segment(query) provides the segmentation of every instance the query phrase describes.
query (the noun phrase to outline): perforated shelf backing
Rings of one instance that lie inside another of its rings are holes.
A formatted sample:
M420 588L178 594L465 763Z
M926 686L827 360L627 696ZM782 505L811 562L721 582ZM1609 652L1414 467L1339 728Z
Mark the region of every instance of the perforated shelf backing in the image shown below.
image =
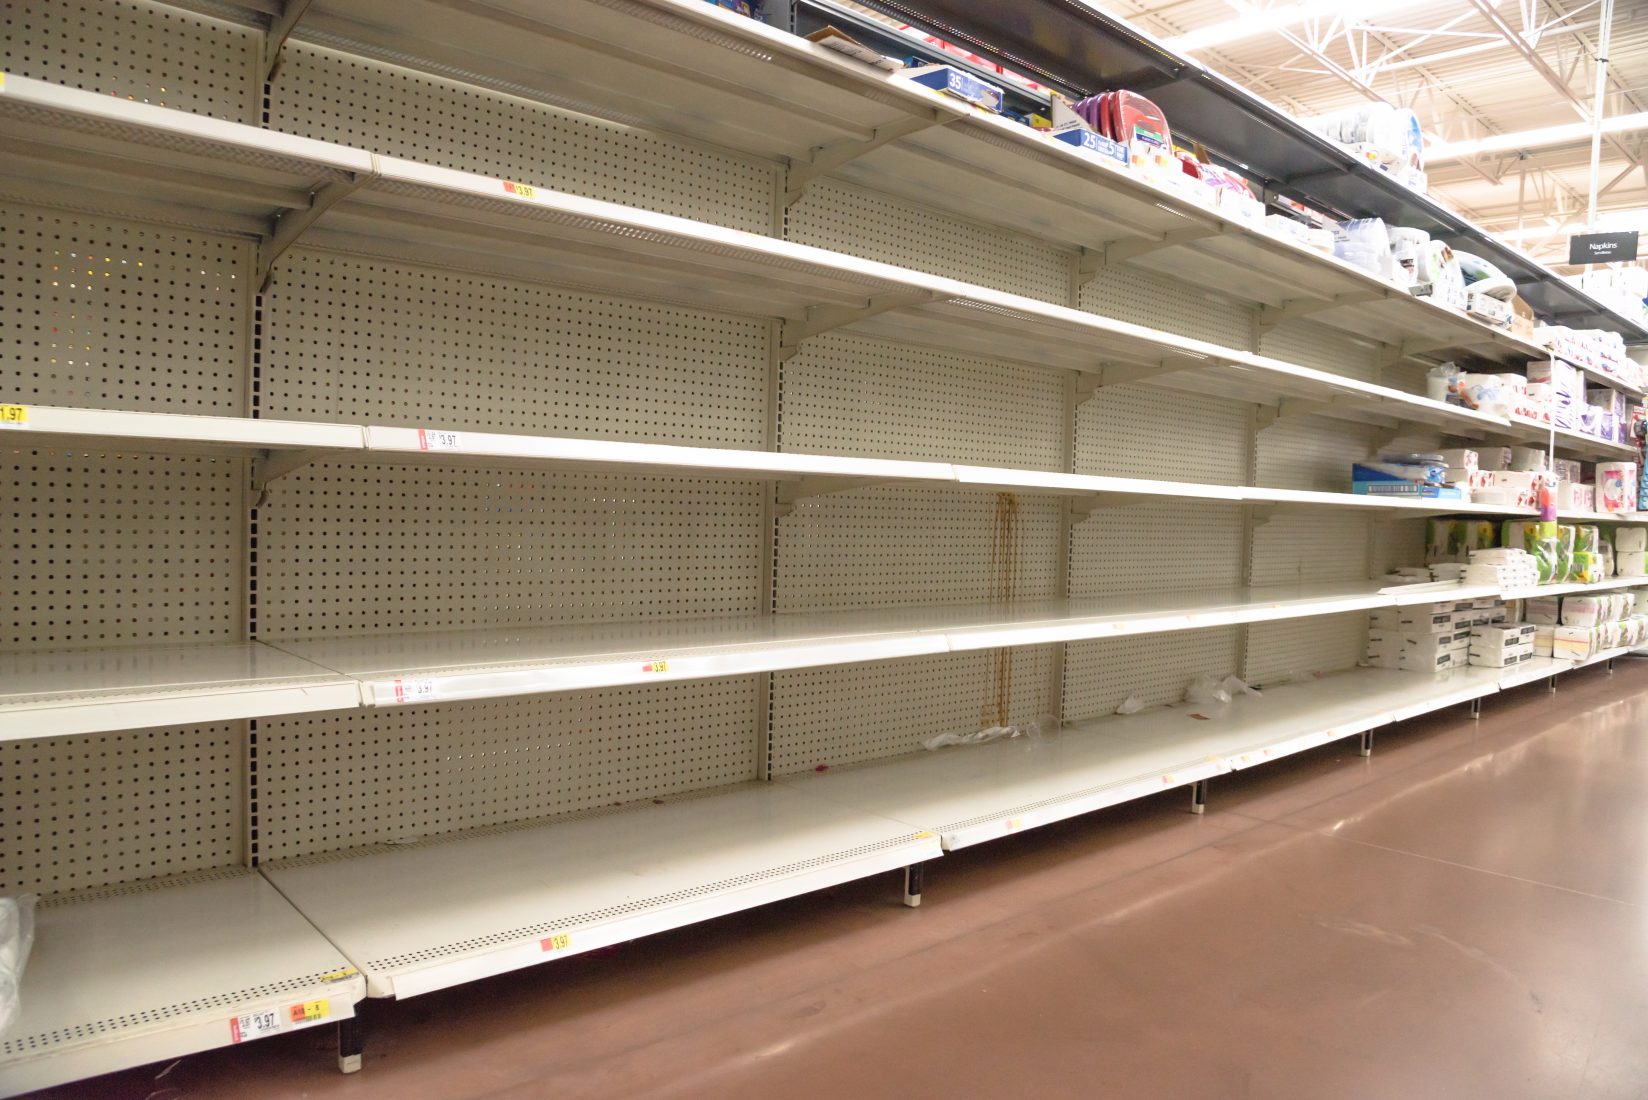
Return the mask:
M441 630L755 612L765 608L763 487L756 483L659 478L626 478L529 470L318 463L276 483L259 515L258 636L292 638L367 632Z
M1253 310L1230 300L1189 285L1129 267L1103 267L1080 289L1079 308L1106 316L1195 339L1200 339L1236 349L1249 349L1253 334Z
M4 43L0 71L248 124L257 123L259 92L254 76L262 36L252 27L206 18L147 0L0 0L0 30Z
M1064 380L1057 372L945 354L852 335L828 334L807 342L782 368L781 440L786 451L838 453L1052 470L1064 468Z
M247 242L29 206L0 204L0 235L7 259L0 273L0 401L212 415L245 415L247 409L246 360L248 283L253 247Z
M1321 510L1277 513L1254 531L1252 558L1253 584L1278 585L1336 582L1357 583L1379 574L1370 567L1372 532L1387 522L1347 510ZM1367 616L1363 612L1254 624L1248 628L1244 670L1250 682L1263 683L1305 674L1337 670L1354 666L1365 649Z
M1074 452L1076 473L1235 485L1247 482L1247 440L1250 406L1137 383L1102 387L1078 408Z
M1255 624L1249 628L1245 677L1252 684L1271 685L1355 666L1365 653L1368 617L1366 612Z
M995 722L994 716L983 712L994 705L995 653L984 651L919 657L899 661L777 673L773 677L772 741L774 775L783 776L923 751L922 741L942 733L970 733ZM1009 711L1012 723L1029 723L1052 711L1051 689L1055 647L1028 647L1014 650Z
M991 494L949 489L920 489L892 486L803 500L780 524L778 541L777 610L805 611L983 601L991 596L995 568L992 561L992 535L996 522L996 498ZM1020 497L1019 508L1020 563L1017 595L1022 600L1057 597L1060 502L1048 497Z
M1150 501L1097 509L1087 518L1075 524L1071 532L1069 582L1073 597L1124 597L1132 593L1216 591L1242 586L1241 563L1242 522L1239 505L1198 502Z
M1071 267L1075 252L1032 238L950 217L919 205L834 180L817 181L788 212L786 236L796 242L952 278L1061 305L1068 304Z
M15 651L148 644L190 644L240 640L243 630L239 517L241 461L201 457L77 452L0 446L0 515L7 516L0 551L0 649Z
M241 748L244 732L241 724L216 724L67 738L0 742L0 892L33 891L45 894L226 866L240 860Z
M1378 428L1351 422L1314 417L1280 418L1258 434L1256 483L1277 488L1346 492L1351 486L1352 463L1369 458L1375 453Z
M712 681L264 721L258 723L258 858L282 859L547 817L746 781L760 776L766 696L758 677Z
M289 42L271 91L268 126L276 130L368 149L374 152L517 181L758 233L772 232L776 166L708 150L545 105L301 42Z
M288 254L264 303L264 332L259 355L259 408L262 416L626 439L761 449L766 436L768 333L766 324L429 269L376 262L301 249Z
M1378 346L1369 340L1359 338L1319 325L1306 322L1285 324L1265 331L1262 336L1259 349L1262 354L1327 372L1374 383L1389 384L1388 380L1381 378Z
M1240 670L1240 630L1234 627L1216 628L1070 643L1067 649L1063 688L1066 721L1074 722L1111 714L1127 699L1135 696L1146 707L1180 702L1191 679L1204 674L1223 676Z

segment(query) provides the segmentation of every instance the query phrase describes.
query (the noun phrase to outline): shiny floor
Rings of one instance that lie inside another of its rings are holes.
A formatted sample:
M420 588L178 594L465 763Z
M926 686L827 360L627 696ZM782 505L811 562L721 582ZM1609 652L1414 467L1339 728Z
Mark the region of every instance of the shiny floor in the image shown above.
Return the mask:
M924 908L903 909L891 878L861 882L620 947L405 1002L368 1005L366 1071L347 1078L333 1071L327 1033L303 1033L100 1079L54 1093L79 1098L396 1098L841 1097L1324 1098L1646 1098L1648 1086L1648 660L1569 675L1555 696L1536 686L1490 699L1478 724L1461 707L1381 732L1371 760L1348 742L1214 782L1206 817L1192 817L1180 791L956 853L930 867Z

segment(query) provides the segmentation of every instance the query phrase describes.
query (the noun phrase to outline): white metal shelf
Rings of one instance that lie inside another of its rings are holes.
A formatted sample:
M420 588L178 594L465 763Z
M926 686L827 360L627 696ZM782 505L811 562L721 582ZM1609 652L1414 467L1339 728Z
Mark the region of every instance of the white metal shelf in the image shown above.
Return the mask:
M783 780L797 789L856 808L885 815L937 834L948 851L1265 762L1498 690L1497 670L1472 668L1436 677L1365 668L1301 684L1284 685L1213 707L1179 706L1072 725L1051 738L1012 740L943 750L882 763Z
M15 740L353 708L360 704L359 686L348 678L268 646L252 643L0 654L0 740Z
M1634 399L1640 399L1647 395L1641 387L1633 385L1614 375L1590 366L1575 363L1559 355L1548 355L1544 357L1561 359L1590 380L1610 387Z
M301 1028L330 1024L352 1017L366 985L341 953L263 878L251 871L232 869L46 899L39 905L33 950L21 983L19 1017L0 1044L0 1095L8 1096Z
M1542 444L1559 452L1584 459L1629 461L1638 457L1636 447L1604 440L1575 431L1521 419L1511 419L1510 424L1511 437L1524 442Z
M1561 522L1575 524L1635 524L1648 523L1648 512L1613 513L1609 512L1559 510L1558 517Z
M1512 365L1543 354L1544 350L1285 238L1236 222L1138 174L1093 159L1024 126L980 111L802 39L693 0L635 0L620 4L575 0L557 4L552 17L529 0L457 8L427 0L318 0L308 6L296 33L405 65L419 58L438 70L461 72L554 102L790 164L791 195L823 173L1021 233L1092 250L1098 262L1132 262L1226 294L1399 347L1446 355L1472 354Z
M1567 582L1503 589L1501 598L1508 600L1534 598L1544 596L1572 595L1594 592L1603 592L1635 587L1648 587L1648 578L1636 577L1611 577L1592 583Z
M239 217L241 230L263 234L265 267L302 232L315 245L354 254L428 263L744 315L783 318L789 343L834 327L946 351L1099 374L1100 384L1166 376L1176 385L1263 403L1292 399L1306 410L1361 420L1416 421L1469 437L1508 433L1507 422L1396 390L999 291L766 237L398 159L14 76L0 86L0 133L19 151L0 180L0 193L41 200L42 179L59 190L76 178L77 194L127 212L191 223L205 213Z
M941 854L937 838L884 817L848 808L777 784L749 783L692 797L647 803L531 826L503 828L411 845L386 845L365 851L264 865L263 874L365 974L370 995L407 997L624 941L920 862Z
M26 405L21 420L0 428L0 446L64 446L187 454L192 453L252 456L270 452L348 452L361 450L365 444L362 429L353 425L231 417Z

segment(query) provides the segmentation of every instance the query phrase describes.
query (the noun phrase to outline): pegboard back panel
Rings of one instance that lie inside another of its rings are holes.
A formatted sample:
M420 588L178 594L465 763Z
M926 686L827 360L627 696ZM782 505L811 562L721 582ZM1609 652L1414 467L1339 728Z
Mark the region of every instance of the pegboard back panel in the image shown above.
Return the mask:
M1365 611L1347 614L1253 624L1248 635L1245 680L1257 686L1275 685L1296 679L1355 667L1365 653L1368 617Z
M14 651L149 644L181 644L235 641L242 637L240 504L244 462L230 459L24 448L0 437L0 515L7 517L0 541L0 649Z
M1074 451L1075 473L1134 477L1231 485L1243 484L1247 477L1246 439L1249 428L1249 406L1136 383L1101 388L1078 408Z
M1254 532L1252 556L1252 584L1259 586L1365 581L1369 575L1370 525L1379 522L1348 510L1314 509L1294 512L1278 512Z
M1075 722L1111 714L1128 698L1137 697L1146 707L1179 703L1190 680L1205 673L1222 677L1238 670L1240 629L1233 627L1217 628L1070 643L1067 648L1064 687L1065 721Z
M1194 339L1200 339L1236 349L1248 349L1252 343L1254 309L1168 278L1124 266L1100 268L1095 276L1081 287L1079 307L1094 313Z
M1071 528L1069 590L1072 597L1120 597L1136 593L1173 592L1204 592L1240 586L1242 524L1239 505L1198 502L1151 501L1100 508Z
M29 891L49 894L227 866L240 862L242 724L234 723L0 743L0 892Z
M776 168L494 91L310 44L289 42L271 92L267 126L276 130L367 149L383 154L512 180L758 233L772 232Z
M1378 577L1404 566L1417 566L1425 564L1426 538L1426 519L1417 517L1385 520L1372 524L1369 546L1369 576Z
M0 235L7 260L0 272L0 401L212 415L246 415L247 282L254 248L249 242L20 205L0 205Z
M1381 383L1378 346L1371 341L1308 322L1277 326L1262 333L1259 350L1261 354L1315 369L1368 382Z
M991 539L999 518L995 493L890 486L805 499L778 525L777 610L784 612L979 602L991 598L998 574ZM1016 599L1033 600L1058 597L1058 549L1062 504L1049 497L1018 496L1018 558Z
M810 340L783 366L780 432L783 450L905 458L1049 470L1062 469L1064 458L1064 381L1058 372L954 356L851 335L829 334Z
M766 700L760 677L743 678L261 721L258 730L257 804L261 822L256 855L260 860L298 857L383 842L407 841L484 826L512 823L757 779L765 762L760 727Z
M258 410L265 417L457 428L762 449L766 436L768 336L766 323L705 315L671 307L619 302L567 291L297 249L285 258L265 304L258 372Z
M830 179L815 182L788 213L787 234L789 240L1063 305L1067 304L1074 251L993 227L969 223L907 201Z
M1259 485L1277 488L1348 492L1351 486L1351 464L1374 456L1378 429L1373 426L1322 417L1280 418L1258 434L1256 479Z
M257 67L262 36L251 27L215 20L147 0L0 0L0 38L3 42L0 71L204 115L255 125L258 119L259 96Z
M921 742L945 732L970 733L994 723L996 651L941 654L879 663L777 673L773 676L772 736L774 776L784 776L925 751ZM1055 647L1025 647L1012 650L1011 683L1004 685L1011 723L1027 724L1053 712L1051 694Z
M276 482L261 513L258 553L258 634L270 638L301 638L324 634L467 629L756 612L767 606L762 581L764 487L757 483L574 474L527 470L319 463Z

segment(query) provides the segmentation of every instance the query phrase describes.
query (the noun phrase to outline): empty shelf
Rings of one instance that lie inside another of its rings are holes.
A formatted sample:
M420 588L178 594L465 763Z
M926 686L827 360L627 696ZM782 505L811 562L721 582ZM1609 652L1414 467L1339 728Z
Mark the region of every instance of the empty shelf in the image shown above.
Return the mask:
M0 1094L10 1095L352 1017L366 984L341 954L261 876L238 868L45 899L37 909L34 946L21 983L19 1017L0 1044Z
M354 425L45 406L23 406L23 419L0 429L0 446L53 446L248 456L277 451L360 451L364 445L362 429Z
M371 995L406 997L651 934L923 861L940 853L937 839L892 820L808 796L781 785L752 783L692 797L646 803L541 824L265 865L263 872L321 932L364 972Z

